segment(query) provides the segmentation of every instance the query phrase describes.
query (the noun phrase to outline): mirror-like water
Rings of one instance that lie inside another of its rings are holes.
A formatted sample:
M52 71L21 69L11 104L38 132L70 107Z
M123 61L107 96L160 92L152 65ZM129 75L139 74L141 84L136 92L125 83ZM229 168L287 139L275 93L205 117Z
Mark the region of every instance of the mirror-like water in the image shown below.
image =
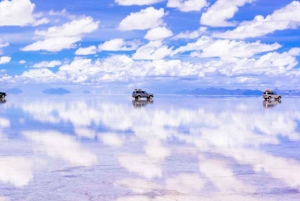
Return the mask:
M286 98L279 102L266 102L259 98L235 98L179 96L157 97L151 102L145 100L137 102L127 97L91 97L78 98L71 96L49 96L36 98L23 96L8 97L7 101L0 104L0 200L41 200L56 201L60 200L153 201L244 200L300 200L300 111L300 98Z

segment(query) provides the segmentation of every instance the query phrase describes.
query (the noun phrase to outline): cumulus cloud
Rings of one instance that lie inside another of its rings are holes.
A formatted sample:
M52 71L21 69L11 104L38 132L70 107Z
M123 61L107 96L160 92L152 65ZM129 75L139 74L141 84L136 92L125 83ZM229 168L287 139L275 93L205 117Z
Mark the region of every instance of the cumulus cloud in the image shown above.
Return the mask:
M51 38L43 40L38 41L25 47L20 50L25 51L39 51L43 50L51 52L56 52L60 51L64 49L69 49L74 48L76 47L75 43L81 41L81 38L79 37L54 37L56 38Z
M172 50L172 48L168 48L168 46L164 45L163 45L162 41L150 41L149 43L137 49L137 51L133 54L132 58L136 60L158 60L162 59L171 54Z
M39 30L35 31L35 38L45 38L44 40L40 40L21 49L23 51L38 51L43 50L52 52L56 52L60 51L64 49L68 49L76 47L75 43L82 40L82 37L86 34L90 33L98 29L99 21L95 21L90 17L86 17L74 20L68 23L63 24L62 26L55 26L51 27L46 30L40 31Z
M182 39L193 39L197 38L206 32L207 28L208 27L200 27L198 30L194 31L188 31L182 32L177 35L173 37L171 38L175 40Z
M256 54L262 53L263 52L267 52L275 50L281 47L278 43L268 44L263 44L259 41L248 43L243 41L227 40L216 40L210 37L203 36L195 42L189 43L185 46L180 47L171 54L175 54L184 52L193 51L190 56L199 57L251 57Z
M52 60L54 61L43 61L39 63L34 64L33 67L36 68L37 68L51 67L49 68L54 67L61 65L62 63L63 62L56 60Z
M285 76L297 81L300 74L296 67L298 63L296 56L299 56L300 48L294 48L288 51L280 53L274 52L270 52L256 58L237 58L227 57L212 59L208 61L196 62L185 62L178 60L170 60L166 61L161 59L151 61L154 56L145 54L140 56L146 56L140 60L135 60L125 55L116 55L103 59L97 59L95 60L83 58L75 58L71 63L62 65L55 73L45 68L37 69L31 69L24 72L21 76L15 77L15 81L29 82L50 83L56 82L63 83L79 83L120 82L137 82L138 79L144 80L147 78L164 79L168 76L168 80L177 80L188 79L199 80L200 77L202 82L217 85L230 81L231 84L247 80L248 83L259 83L267 81L267 79L251 79L258 75L262 76L267 75L269 83L277 82L279 78ZM255 43L250 45L250 49L255 47ZM236 45L242 47L248 43ZM237 51L237 48L229 51ZM256 52L251 50L253 54ZM269 48L268 46L262 47ZM151 59L145 59L150 57Z
M11 61L11 57L7 56L4 56L0 57L0 65L3 64L9 63Z
M195 11L199 11L203 8L207 6L208 6L208 4L206 0L168 0L168 2L167 7L176 8L183 12Z
M169 37L173 36L173 32L167 28L165 27L157 27L155 28L154 28L148 31L144 38L148 40L162 40Z
M124 39L118 38L117 39L113 39L105 42L104 43L99 45L98 48L99 51L127 51L136 50L138 48L139 44L139 42L135 41L125 41Z
M51 27L46 30L40 31L38 30L34 32L35 36L40 36L48 38L57 37L75 37L82 36L82 35L90 33L98 29L99 21L94 21L93 18L89 17L85 17L80 19L74 20L68 23L66 23L61 26L55 26Z
M132 13L122 20L119 25L119 29L123 31L136 30L146 30L148 29L157 27L164 24L163 20L162 19L166 14L163 8L159 9L156 9L152 7L147 8L135 13Z
M255 1L256 0L218 0L217 2L210 7L209 8L206 12L202 14L201 21L200 19L201 23L202 24L215 27L222 27L233 26L237 23L233 22L228 22L227 20L232 18L234 15L239 9L239 8L247 3L251 3Z
M164 0L142 0L144 1L138 0L115 0L116 3L120 5L126 6L137 5L149 5L161 2L162 1Z
M15 0L7 1L9 0L5 0L0 2L0 26L22 26L33 25L35 26L48 23L48 19L45 18L41 19L37 19L34 15L33 13L35 6L30 0Z
M91 47L81 48L77 49L75 53L77 55L89 55L96 54L97 50L96 46L89 46Z
M26 60L21 60L20 59L19 64L25 64L26 62Z
M212 36L223 38L230 38L237 39L252 38L266 35L274 32L279 30L292 29L297 28L300 24L300 2L296 1L293 1L285 7L275 11L270 15L264 17L260 15L256 16L252 21L246 21L241 23L236 29L227 31L223 33L216 33Z

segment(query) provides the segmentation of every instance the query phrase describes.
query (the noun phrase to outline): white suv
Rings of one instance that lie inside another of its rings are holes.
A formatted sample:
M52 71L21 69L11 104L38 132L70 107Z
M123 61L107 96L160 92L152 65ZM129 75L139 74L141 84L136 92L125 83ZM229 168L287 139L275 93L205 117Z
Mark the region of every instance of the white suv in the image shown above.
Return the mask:
M273 99L272 98L276 100L280 100L281 98L282 97L274 92L270 91L266 91L263 93L263 97L266 101L268 99L269 100Z

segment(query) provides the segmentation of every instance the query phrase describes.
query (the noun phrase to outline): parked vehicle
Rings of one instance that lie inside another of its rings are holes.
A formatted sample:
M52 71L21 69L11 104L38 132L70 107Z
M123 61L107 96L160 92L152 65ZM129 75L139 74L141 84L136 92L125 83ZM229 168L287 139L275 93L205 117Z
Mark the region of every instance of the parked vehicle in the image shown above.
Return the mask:
M6 99L4 98L8 95L6 93L2 92L0 92L0 99Z
M280 100L281 99L281 95L278 95L277 93L270 90L266 90L263 94L263 98L266 100L271 100L272 98L276 100Z
M146 98L151 100L154 96L154 95L150 93L146 93L148 92L141 90L143 89L135 89L132 94L132 97L139 101L141 98Z

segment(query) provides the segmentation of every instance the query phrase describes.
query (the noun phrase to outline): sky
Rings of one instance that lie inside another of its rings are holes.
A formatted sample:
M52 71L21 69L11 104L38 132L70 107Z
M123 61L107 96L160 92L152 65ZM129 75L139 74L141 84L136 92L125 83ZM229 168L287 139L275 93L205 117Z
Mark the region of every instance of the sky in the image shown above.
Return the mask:
M300 2L287 0L274 1L260 0L103 0L79 0L75 1L67 0L54 1L44 0L0 0L0 82L2 86L45 85L60 85L101 86L111 88L149 88L155 90L162 89L174 91L207 87L242 88L270 88L295 89L300 86L300 66L298 62L300 58Z

